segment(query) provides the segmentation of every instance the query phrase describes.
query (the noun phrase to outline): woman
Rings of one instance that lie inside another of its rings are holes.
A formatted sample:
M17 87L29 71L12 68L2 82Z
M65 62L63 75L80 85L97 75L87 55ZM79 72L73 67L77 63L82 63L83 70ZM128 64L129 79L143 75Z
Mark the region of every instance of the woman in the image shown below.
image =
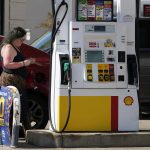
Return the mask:
M14 86L18 89L21 97L21 121L23 125L25 130L30 129L30 122L29 118L27 101L25 87L25 79L27 76L27 71L26 67L32 64L35 64L36 62L34 58L32 58L26 59L23 55L20 50L20 48L23 42L25 41L26 37L26 32L23 28L19 27L15 27L12 31L11 30L4 40L1 46L1 55L3 63L3 71L0 78L0 85L3 86L13 85Z

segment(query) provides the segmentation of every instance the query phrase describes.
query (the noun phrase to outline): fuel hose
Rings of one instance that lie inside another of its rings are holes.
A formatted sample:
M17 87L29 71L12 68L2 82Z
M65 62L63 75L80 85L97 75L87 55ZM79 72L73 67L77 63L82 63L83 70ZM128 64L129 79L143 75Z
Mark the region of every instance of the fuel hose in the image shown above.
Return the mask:
M66 128L69 121L70 116L71 104L71 83L69 74L68 76L68 111L66 120L64 125L62 129L59 131L55 128L52 120L52 113L51 106L52 108L51 103L51 82L52 78L51 80L52 64L53 50L53 46L55 39L55 37L57 33L65 18L68 11L68 4L64 1L66 0L62 0L62 1L58 7L56 11L56 14L54 8L55 8L54 5L54 0L52 2L52 9L53 7L54 20L52 31L51 42L50 60L51 63L50 64L49 80L49 106L48 104L49 108L49 118L51 127L54 132L58 133L62 133ZM62 18L59 24L56 29L56 19L59 12L62 6L66 6L66 9Z

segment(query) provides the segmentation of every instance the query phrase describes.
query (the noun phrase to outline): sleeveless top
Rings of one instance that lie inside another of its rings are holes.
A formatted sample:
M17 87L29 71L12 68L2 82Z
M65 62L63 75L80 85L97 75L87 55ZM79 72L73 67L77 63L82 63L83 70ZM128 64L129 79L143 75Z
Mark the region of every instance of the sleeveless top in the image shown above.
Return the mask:
M3 67L3 71L9 74L15 74L21 76L22 78L26 78L28 74L27 70L25 66L15 69L10 69ZM15 57L14 58L13 62L18 62L26 60L25 59L25 58L22 53L18 51L16 47L15 47L11 44L16 51L17 53Z

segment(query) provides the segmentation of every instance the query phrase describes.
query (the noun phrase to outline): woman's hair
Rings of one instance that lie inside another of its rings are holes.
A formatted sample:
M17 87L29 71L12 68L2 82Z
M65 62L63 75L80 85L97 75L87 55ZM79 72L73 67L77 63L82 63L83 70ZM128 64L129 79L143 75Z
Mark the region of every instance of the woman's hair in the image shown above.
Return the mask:
M11 43L16 39L24 37L26 34L25 28L24 30L22 27L16 27L12 29L4 39L2 42L2 45L9 44Z

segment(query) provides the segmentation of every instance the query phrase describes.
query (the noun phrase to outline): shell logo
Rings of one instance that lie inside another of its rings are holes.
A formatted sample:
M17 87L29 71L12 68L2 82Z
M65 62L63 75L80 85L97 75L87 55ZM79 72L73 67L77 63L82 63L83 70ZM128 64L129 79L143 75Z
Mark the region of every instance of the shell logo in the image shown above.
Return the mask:
M132 97L128 96L124 98L124 101L125 105L129 105L128 106L132 105L134 101Z

